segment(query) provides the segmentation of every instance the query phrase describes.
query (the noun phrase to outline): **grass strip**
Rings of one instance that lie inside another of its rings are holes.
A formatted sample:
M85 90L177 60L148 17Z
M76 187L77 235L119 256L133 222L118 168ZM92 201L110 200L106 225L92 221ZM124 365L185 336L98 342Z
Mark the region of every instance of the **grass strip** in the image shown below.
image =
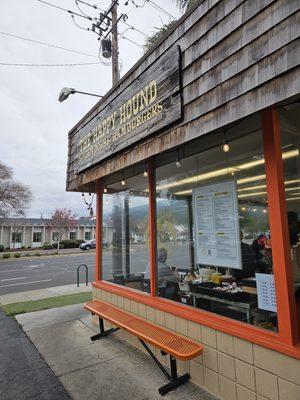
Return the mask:
M7 316L12 316L25 313L42 310L49 309L57 307L61 307L69 305L77 304L92 300L92 292L81 292L78 293L67 295L58 296L45 299L36 300L32 301L20 302L4 305L1 306L1 307Z

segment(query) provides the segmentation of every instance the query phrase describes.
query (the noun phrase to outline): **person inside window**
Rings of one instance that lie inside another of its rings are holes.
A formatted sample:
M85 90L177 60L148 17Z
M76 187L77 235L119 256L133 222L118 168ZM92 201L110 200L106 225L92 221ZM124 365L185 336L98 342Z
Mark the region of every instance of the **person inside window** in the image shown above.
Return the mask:
M254 276L257 268L257 261L256 257L255 252L251 246L243 242L243 233L241 230L240 235L241 246L242 264L242 270L235 269L231 271L235 279L238 281L242 280L243 278L252 277Z
M177 283L179 279L178 274L166 263L168 255L167 251L164 247L158 248L157 265L157 269L158 273L157 277L158 285L158 289L161 296L170 299L174 299L175 297L177 287ZM145 274L144 279L150 279L150 269L148 264Z
M287 214L288 220L289 234L291 253L291 258L293 270L293 275L295 284L300 282L300 245L299 240L300 228L299 224L298 215L295 211L289 211ZM299 294L299 288L298 290L298 296Z

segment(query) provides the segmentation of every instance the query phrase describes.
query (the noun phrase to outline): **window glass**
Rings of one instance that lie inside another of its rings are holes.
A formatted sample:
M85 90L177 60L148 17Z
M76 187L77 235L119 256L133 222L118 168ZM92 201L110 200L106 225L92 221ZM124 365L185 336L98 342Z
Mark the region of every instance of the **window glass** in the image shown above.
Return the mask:
M70 236L69 234L70 240L76 240L76 232L70 232Z
M21 243L22 241L22 233L20 232L13 232L12 235L12 243Z
M59 234L55 232L53 232L52 235L52 241L57 242L59 239Z
M103 227L103 248L108 250L103 253L103 279L122 285L147 292L150 290L149 259L148 218L148 210L149 206L148 195L148 178L141 174L129 179L125 179L121 181L107 186L107 192L104 196L103 217L104 222Z
M264 304L261 289L266 282L274 296L274 278L272 268L272 246L269 226L263 144L260 116L256 116L236 129L221 136L216 135L201 141L193 143L193 148L181 148L174 156L173 161L165 165L162 159L156 162L161 164L156 170L158 263L158 294L163 297L234 319L275 331L277 330L277 320L276 307L273 296L268 304ZM206 150L201 150L208 139L212 145ZM293 157L287 148L286 158ZM187 150L194 154L186 157ZM199 152L195 154L198 146Z
M300 126L299 115L300 109L299 105L295 104L280 109L280 120L283 155L286 150L294 151L297 156L284 161L284 177L286 200L287 214L289 233L289 238L291 254L292 268L296 296L299 302L300 300L300 216L300 159L299 155L300 141Z
M40 232L34 232L33 235L33 242L38 242L38 243L42 241L42 233Z
M85 239L86 241L91 240L91 232L85 232Z

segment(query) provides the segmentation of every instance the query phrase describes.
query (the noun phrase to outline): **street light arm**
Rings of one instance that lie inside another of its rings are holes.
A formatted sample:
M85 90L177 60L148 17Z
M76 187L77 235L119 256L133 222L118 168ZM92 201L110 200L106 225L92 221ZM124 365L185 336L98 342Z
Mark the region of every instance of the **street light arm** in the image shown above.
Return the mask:
M79 91L75 90L77 89L72 88L64 87L61 91L59 95L58 100L61 102L65 101L69 96L71 94L77 93L87 95L96 97L100 98L104 97L103 96L91 93Z
M92 96L101 98L104 96L100 95L91 93L79 91L76 90L72 93L76 93Z

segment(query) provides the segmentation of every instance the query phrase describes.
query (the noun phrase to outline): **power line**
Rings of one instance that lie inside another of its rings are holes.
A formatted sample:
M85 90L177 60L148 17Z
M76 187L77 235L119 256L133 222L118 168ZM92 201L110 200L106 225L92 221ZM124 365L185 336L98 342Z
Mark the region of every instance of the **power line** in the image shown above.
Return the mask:
M88 6L95 9L105 12L105 10L101 8L94 4L94 5L82 0L75 0L75 3L79 3L78 2Z
M75 15L82 18L90 20L90 21L97 20L97 18L93 18L89 16L83 15L68 9L66 9L62 7L56 5L43 0L35 0L42 3L46 5L60 10L63 11L67 12L67 13Z
M12 33L2 32L0 30L0 34L3 35L10 37L21 39L25 41L26 41L42 45L50 47L55 48L66 51L74 53L91 57L95 58L99 58L97 56L87 53L71 49L60 46L45 42L32 39L17 35L11 34Z
M164 9L155 3L151 0L146 0L152 7L157 9L161 11L173 19L177 20L178 19Z
M147 35L143 32L137 28L129 24L124 20L120 21L122 22L129 27L129 28L138 32L144 36L148 38L149 36Z
M124 39L130 42L143 49L144 49L144 47L136 42L130 39L122 34L120 34L120 38L123 39Z
M57 64L41 64L23 63L8 63L0 62L0 66L20 66L39 67L63 67L78 66L93 65L97 65L101 64L99 62L83 63L75 63Z

